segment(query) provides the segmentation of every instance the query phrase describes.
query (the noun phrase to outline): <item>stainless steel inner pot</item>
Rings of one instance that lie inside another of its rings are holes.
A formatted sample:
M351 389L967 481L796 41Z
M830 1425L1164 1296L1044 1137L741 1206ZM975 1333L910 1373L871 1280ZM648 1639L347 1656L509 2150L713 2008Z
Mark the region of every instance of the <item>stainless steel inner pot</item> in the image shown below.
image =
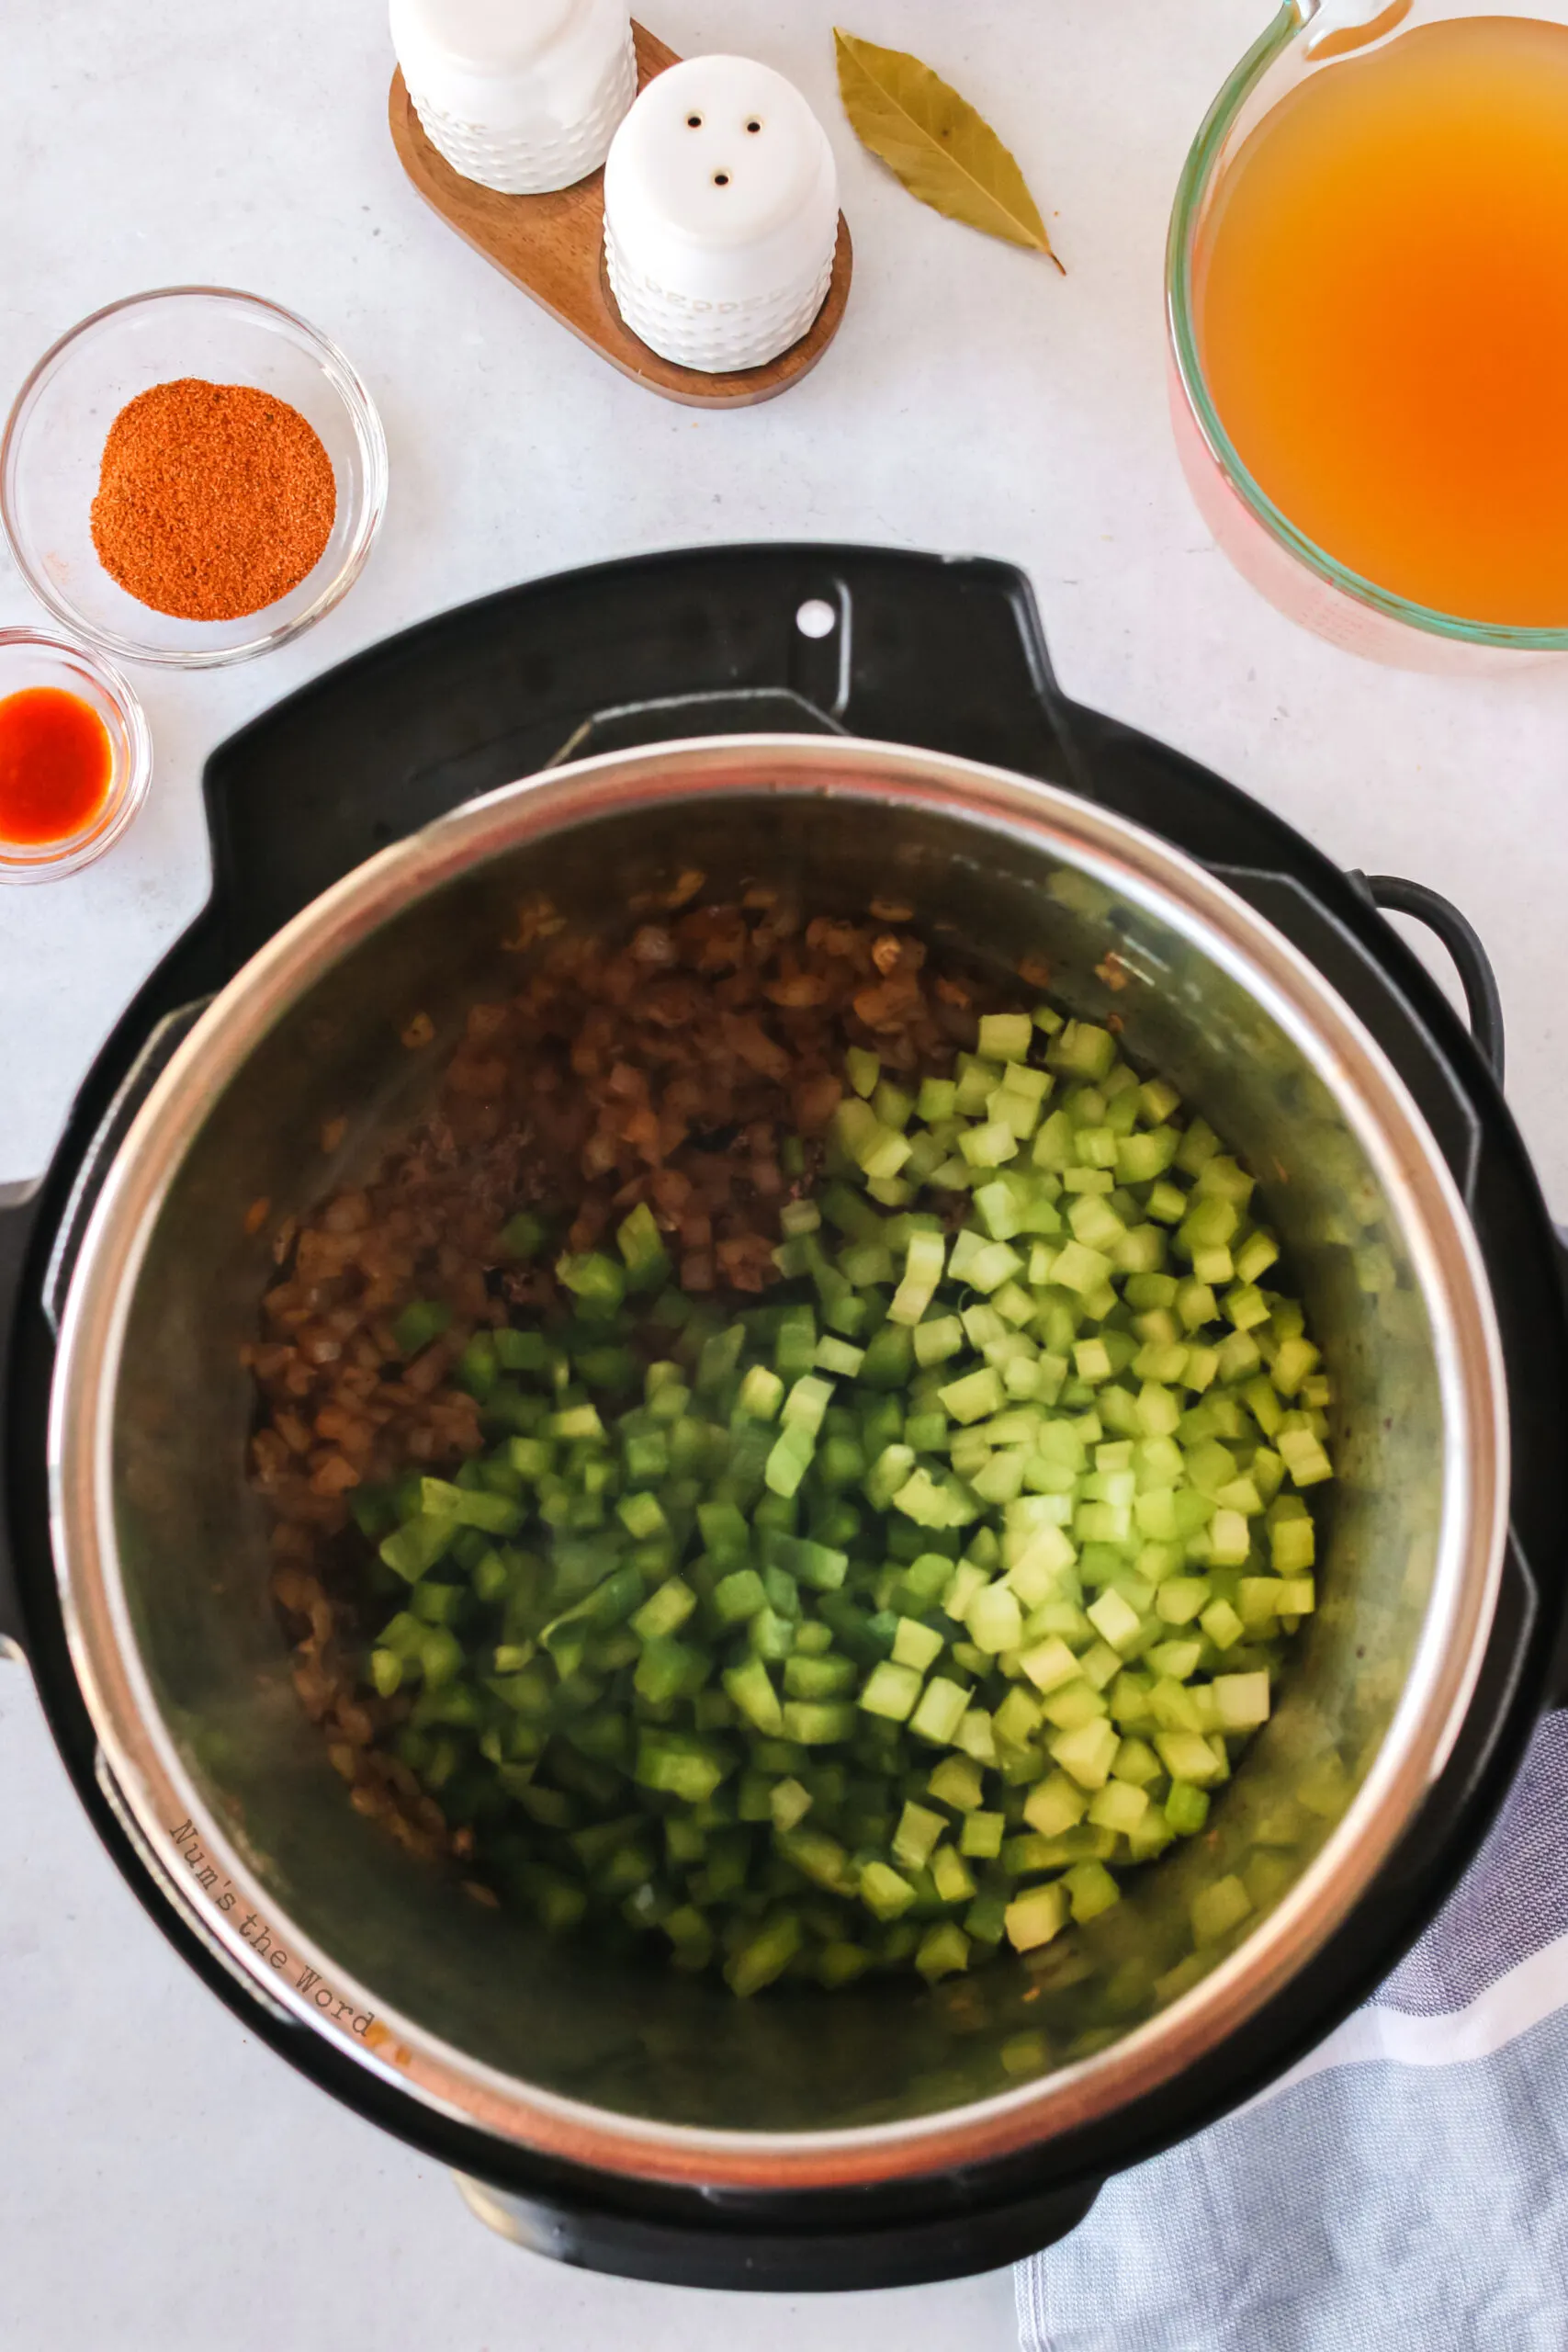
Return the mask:
M1302 956L1235 897L1153 836L1062 792L955 759L858 741L750 736L667 746L590 761L476 801L358 869L293 921L213 1001L168 1065L118 1149L86 1229L64 1311L50 1436L54 1542L71 1645L116 1802L175 1900L248 1985L437 2109L602 2171L724 2187L794 2188L935 2172L1038 2143L1111 2111L1191 2065L1292 1978L1368 1888L1451 1748L1489 1629L1500 1571L1508 1474L1503 1373L1487 1286L1458 1195L1398 1076ZM353 1811L297 1701L266 1590L266 1522L243 1475L253 1395L238 1360L272 1266L245 1214L265 1194L276 1217L370 1167L386 1136L417 1111L468 1002L516 978L517 956L501 952L523 897L543 891L571 917L616 925L631 896L695 866L717 896L757 876L791 887L807 908L853 911L889 895L999 964L1043 954L1061 996L1088 1017L1119 1016L1130 1051L1168 1073L1254 1168L1337 1383L1338 1424L1317 1611L1271 1720L1215 1808L1213 1844L1173 1850L1094 1929L1111 1962L1136 1938L1171 1966L1191 1948L1187 1905L1197 1879L1273 1854L1275 1890L1201 1982L1141 2022L1106 2007L1098 2030L1021 2084L998 2064L1000 2045L1033 2018L1021 1962L987 1973L984 2001L874 1981L825 1998L771 1994L747 2004L659 1967L614 1962L464 1899ZM411 1055L398 1034L416 1011L434 1017L437 1045ZM344 1116L347 1138L325 1159L322 1126Z

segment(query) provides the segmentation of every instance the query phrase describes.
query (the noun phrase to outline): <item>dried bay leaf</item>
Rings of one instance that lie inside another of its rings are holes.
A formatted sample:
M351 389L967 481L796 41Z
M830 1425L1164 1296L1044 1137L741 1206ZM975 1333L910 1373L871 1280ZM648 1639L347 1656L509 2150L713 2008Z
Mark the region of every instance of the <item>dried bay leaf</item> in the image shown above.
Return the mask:
M1039 252L1064 268L1052 250L1042 216L1013 156L974 107L914 55L874 45L834 28L840 95L852 130L916 198L944 215L992 235Z

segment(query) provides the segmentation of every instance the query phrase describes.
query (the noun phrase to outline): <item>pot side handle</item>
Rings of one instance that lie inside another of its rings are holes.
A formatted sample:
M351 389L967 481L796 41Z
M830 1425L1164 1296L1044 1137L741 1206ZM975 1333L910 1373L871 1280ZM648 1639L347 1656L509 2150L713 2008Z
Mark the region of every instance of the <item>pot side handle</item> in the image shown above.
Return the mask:
M11 1488L7 1461L11 1378L13 1372L20 1300L40 1202L41 1185L36 1181L0 1187L0 1654L20 1658L24 1655L22 1613L7 1535Z
M170 1060L212 1000L204 996L165 1013L151 1031L126 1072L85 1148L57 1227L41 1283L41 1303L51 1331L57 1337L71 1279L91 1215L111 1164L137 1114Z
M1431 888L1395 876L1356 873L1350 876L1382 911L1403 914L1423 924L1441 942L1456 968L1465 998L1470 1027L1478 1049L1500 1087L1505 1076L1505 1026L1500 992L1493 966L1479 934L1459 908ZM1545 1704L1550 1709L1568 1707L1568 1604L1563 1604L1562 1620L1547 1676ZM1556 1236L1559 1277L1568 1302L1568 1227L1558 1227ZM1519 1560L1511 1542L1510 1559L1542 1600L1550 1599L1538 1576Z
M21 1401L10 1384L19 1374L23 1317L39 1317L50 1340L57 1335L64 1301L86 1226L113 1159L155 1082L211 999L204 996L166 1014L152 1031L108 1103L80 1159L68 1196L53 1228L52 1244L43 1229L44 1186L41 1181L0 1189L0 1650L17 1657L25 1653L25 1618L11 1534L12 1513L19 1508L19 1482L8 1473L7 1450L21 1418ZM46 1386L49 1374L35 1351L33 1378Z
M1548 1674L1545 1703L1548 1709L1568 1708L1568 1605L1564 1605L1556 1646ZM1568 1303L1568 1227L1559 1226L1556 1230L1558 1266L1565 1299Z
M1500 991L1492 963L1478 932L1456 905L1431 888L1398 876L1353 873L1350 877L1381 910L1404 915L1421 923L1441 942L1455 967L1465 997L1470 1029L1475 1044L1500 1087L1505 1078L1505 1027Z

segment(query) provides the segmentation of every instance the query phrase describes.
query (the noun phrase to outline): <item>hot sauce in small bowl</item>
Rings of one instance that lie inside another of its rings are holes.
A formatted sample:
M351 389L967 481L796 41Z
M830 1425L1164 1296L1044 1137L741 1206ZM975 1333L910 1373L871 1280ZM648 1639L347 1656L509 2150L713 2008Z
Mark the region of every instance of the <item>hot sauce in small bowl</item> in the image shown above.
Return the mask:
M0 838L18 846L39 846L72 839L86 829L103 806L112 773L113 756L109 734L96 709L83 697L60 686L27 687L0 698Z
M112 666L77 645L26 628L0 630L0 882L44 881L75 870L103 853L130 822L146 796L151 775L151 743L144 713L130 688Z

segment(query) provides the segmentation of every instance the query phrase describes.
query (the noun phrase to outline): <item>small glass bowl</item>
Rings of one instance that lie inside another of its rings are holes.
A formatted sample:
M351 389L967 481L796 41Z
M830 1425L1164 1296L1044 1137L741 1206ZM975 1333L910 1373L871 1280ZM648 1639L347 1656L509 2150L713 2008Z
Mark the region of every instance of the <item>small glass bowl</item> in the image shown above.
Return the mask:
M152 772L152 739L145 714L130 685L110 663L87 649L28 628L0 628L0 701L30 688L55 687L79 697L97 712L109 739L111 763L107 790L88 825L73 835L36 843L12 842L0 834L0 884L44 882L75 872L102 854L127 828L146 799Z
M306 322L265 300L226 288L182 286L130 297L89 316L48 351L21 388L0 441L0 520L21 575L42 604L64 627L113 656L171 667L210 668L253 658L301 632L338 604L367 561L385 506L388 468L384 431L367 390L343 354ZM98 561L89 529L104 445L116 415L130 399L157 383L187 377L252 386L288 402L314 427L333 463L338 504L331 536L318 564L288 595L256 613L228 621L194 621L157 614L124 591Z

